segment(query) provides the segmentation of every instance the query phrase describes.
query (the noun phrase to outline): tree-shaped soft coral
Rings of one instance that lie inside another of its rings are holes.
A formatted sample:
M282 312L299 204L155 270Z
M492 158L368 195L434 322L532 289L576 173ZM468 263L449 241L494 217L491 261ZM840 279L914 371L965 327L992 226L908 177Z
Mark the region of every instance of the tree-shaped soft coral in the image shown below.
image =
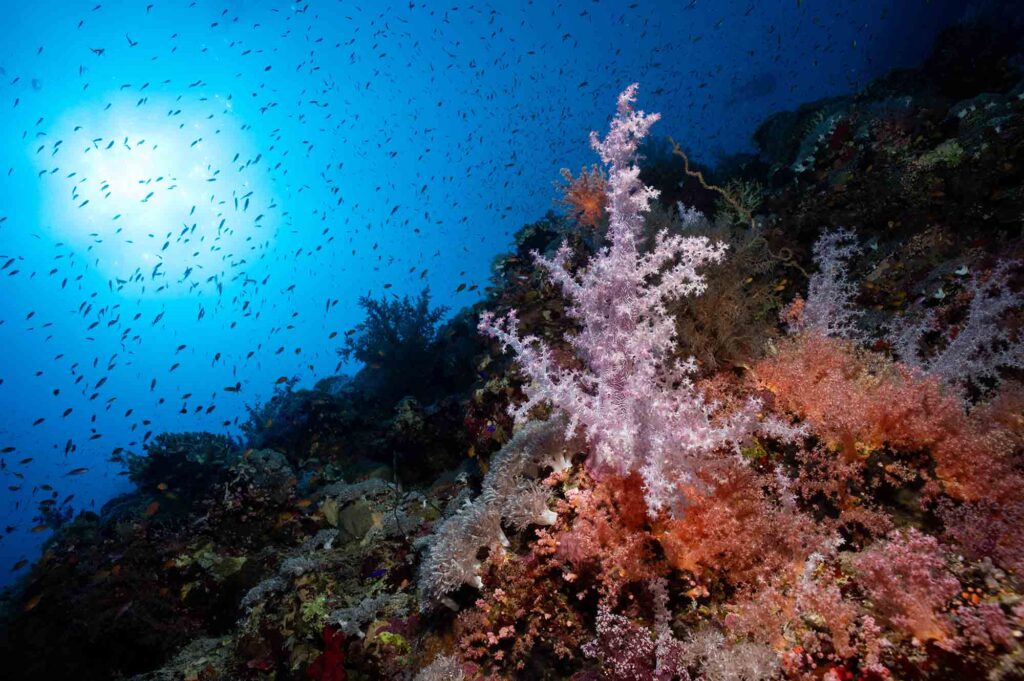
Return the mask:
M535 260L561 288L568 301L567 314L579 324L580 331L569 339L581 366L574 368L556 360L550 348L534 336L520 336L515 310L502 320L487 312L481 315L479 329L515 353L528 382L525 402L512 411L517 418L525 417L537 404L548 403L568 417L570 433L581 427L592 449L588 463L595 472L625 476L638 472L643 481L648 508L654 514L677 501L680 484L695 484L693 473L707 456L746 437L756 424L752 403L731 417L717 418L716 405L707 403L692 383L695 362L673 362L675 320L665 307L668 300L701 293L707 284L698 269L722 259L726 248L703 237L658 234L650 250L641 250L645 215L657 191L641 183L636 149L658 116L633 109L636 87L634 83L619 96L617 113L604 140L591 132L591 144L608 168L606 207L609 215L608 246L600 250L576 277L565 269L570 250L563 245L551 260L535 254Z
M560 172L565 184L556 184L562 195L559 203L571 213L582 226L596 227L606 215L605 203L606 199L607 182L603 172L597 164L593 164L589 170L585 167L581 169L580 174L574 178L570 170L563 168Z
M1024 301L1018 288L1013 286L1014 274L1021 270L1022 263L1018 261L1001 261L984 278L973 273L966 286L969 301L963 306L960 322L943 330L939 324L939 308L930 308L917 318L899 317L893 325L890 340L903 363L939 378L964 395L977 388L997 383L1001 377L1000 371L1005 368L1024 369L1024 334L1020 329L1020 312ZM920 354L924 338L936 330L943 331L939 346L926 358ZM1014 326L1014 313L1018 317Z

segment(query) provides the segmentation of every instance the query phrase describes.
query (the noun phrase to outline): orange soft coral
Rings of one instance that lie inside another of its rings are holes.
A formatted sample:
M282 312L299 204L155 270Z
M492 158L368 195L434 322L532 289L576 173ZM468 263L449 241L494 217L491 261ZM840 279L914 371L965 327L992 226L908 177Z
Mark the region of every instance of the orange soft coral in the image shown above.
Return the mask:
M731 462L718 470L709 492L694 492L690 497L685 512L677 517L665 518L658 521L656 534L669 562L673 567L699 575L710 572L721 574L734 584L749 583L779 571L798 570L811 552L825 540L823 528L817 528L813 519L798 512L794 507L776 502L764 490L772 484L747 466Z
M605 216L606 189L607 183L603 172L598 165L594 164L588 170L584 165L578 177L574 178L568 169L563 168L560 172L565 184L555 183L563 195L559 203L569 211L581 225L595 227Z
M605 595L614 596L627 584L647 581L661 575L666 566L656 558L654 537L647 531L647 516L640 479L635 474L625 478L607 475L598 484L584 476L578 488L568 492L559 515L572 515L571 525L557 535L558 555L569 562L576 571L594 572L600 589Z
M888 361L880 356L856 350L851 343L815 334L804 334L785 343L776 355L756 365L754 372L760 384L774 394L777 406L806 418L818 436L841 449L847 461L860 461L865 453L883 446L905 452L928 450L934 462L936 474L952 497L971 501L992 494L1012 472L1011 452L1021 444L1021 428L1004 405L1019 401L1012 397L1013 386L1006 388L1006 396L985 407L966 413L958 396L945 389L939 379Z

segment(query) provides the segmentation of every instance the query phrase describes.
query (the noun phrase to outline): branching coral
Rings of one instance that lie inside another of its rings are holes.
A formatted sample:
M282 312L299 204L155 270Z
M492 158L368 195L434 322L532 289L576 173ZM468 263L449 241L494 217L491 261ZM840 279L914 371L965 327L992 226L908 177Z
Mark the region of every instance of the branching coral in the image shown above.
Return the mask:
M141 489L152 492L158 491L158 486L171 487L177 495L192 497L202 493L208 488L224 478L226 470L240 458L240 446L230 438L224 435L205 432L186 433L161 433L146 445L146 456L129 454L125 460L130 480Z
M390 405L405 395L422 398L429 393L430 386L424 383L423 378L432 374L439 359L434 347L437 341L436 325L447 311L445 307L431 308L429 289L424 289L414 300L407 296L399 300L375 299L365 296L359 298L359 305L366 311L366 318L347 336L344 346L337 352L345 359L354 359L364 363L370 372L362 377L371 394Z

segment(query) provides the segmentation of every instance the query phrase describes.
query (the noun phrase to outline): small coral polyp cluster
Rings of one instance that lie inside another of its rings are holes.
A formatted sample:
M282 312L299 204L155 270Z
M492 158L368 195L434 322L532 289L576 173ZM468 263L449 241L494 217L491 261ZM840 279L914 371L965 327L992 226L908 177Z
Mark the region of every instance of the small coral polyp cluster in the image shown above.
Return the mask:
M521 431L494 457L481 495L438 523L419 576L424 608L438 601L457 608L448 594L468 585L479 592L473 606L456 616L456 643L418 678L502 678L529 670L537 650L568 665L589 660L593 668L572 678L641 679L898 678L990 673L992 678L1011 678L1023 668L1024 603L1018 595L1024 563L1024 482L1020 456L1024 435L1024 390L999 372L1024 366L1021 339L1007 331L1006 313L1021 307L1010 280L1019 263L1005 262L970 280L967 309L956 329L941 329L934 308L920 321L896 318L887 337L900 354L869 348L846 263L860 251L854 232L827 229L814 247L817 273L810 277L809 290L782 312L790 333L747 370L702 375L695 361L676 357L676 323L667 306L706 290L705 271L729 257L725 246L704 236L671 234L665 229L646 239L644 222L657 192L641 182L636 150L658 117L634 110L635 84L622 93L608 136L591 140L607 167L607 242L571 272L572 249L565 243L550 258L534 252L534 262L560 290L576 329L555 348L523 329L516 312L481 314L480 330L513 354L523 380L524 399L509 409ZM521 531L514 548L501 526Z

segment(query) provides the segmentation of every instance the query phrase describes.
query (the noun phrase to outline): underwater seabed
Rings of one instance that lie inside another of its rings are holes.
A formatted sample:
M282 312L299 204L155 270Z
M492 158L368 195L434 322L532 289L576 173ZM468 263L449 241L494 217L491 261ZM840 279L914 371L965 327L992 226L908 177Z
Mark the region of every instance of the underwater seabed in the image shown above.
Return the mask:
M1024 199L1024 77L981 27L947 30L923 68L894 72L850 96L811 103L766 119L755 136L759 154L732 158L713 171L690 163L681 131L661 130L634 87L622 92L612 124L593 141L599 165L563 175L564 216L552 214L517 231L511 252L496 259L485 301L444 321L428 296L361 300L367 319L349 335L343 352L367 365L353 377L325 377L310 390L282 382L271 400L252 411L241 442L215 433L164 433L123 463L136 490L62 523L29 574L5 594L0 656L6 678L102 680L351 679L613 679L1024 679L1024 407L1021 303ZM648 133L677 135L677 147Z

